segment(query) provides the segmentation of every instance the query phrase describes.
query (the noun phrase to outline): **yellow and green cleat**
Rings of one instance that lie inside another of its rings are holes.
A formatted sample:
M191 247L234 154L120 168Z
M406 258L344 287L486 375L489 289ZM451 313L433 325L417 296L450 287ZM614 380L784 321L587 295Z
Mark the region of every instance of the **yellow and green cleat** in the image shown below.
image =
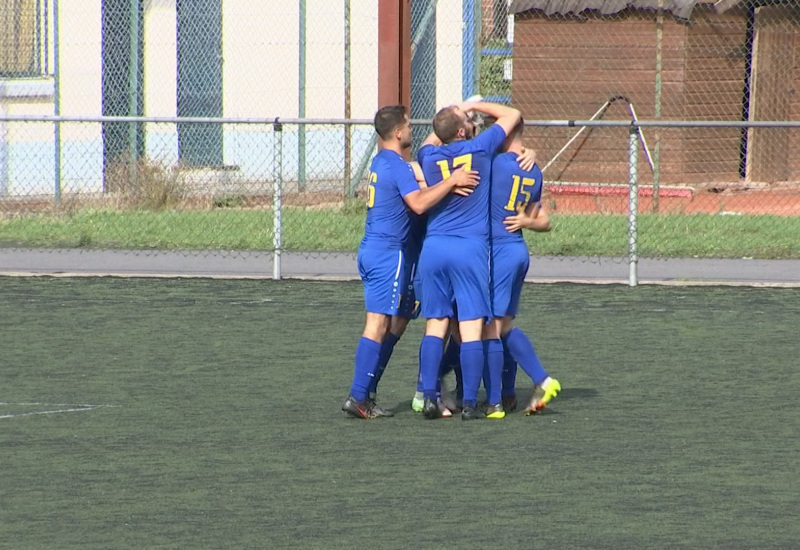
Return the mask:
M505 417L506 413L501 403L494 405L489 405L486 411L486 418L491 419L501 419Z
M557 379L548 377L541 385L535 387L531 395L530 403L525 412L526 416L534 414L544 409L551 400L558 395L561 390L561 386Z
M416 392L411 402L411 407L414 412L423 412L424 402L423 392Z

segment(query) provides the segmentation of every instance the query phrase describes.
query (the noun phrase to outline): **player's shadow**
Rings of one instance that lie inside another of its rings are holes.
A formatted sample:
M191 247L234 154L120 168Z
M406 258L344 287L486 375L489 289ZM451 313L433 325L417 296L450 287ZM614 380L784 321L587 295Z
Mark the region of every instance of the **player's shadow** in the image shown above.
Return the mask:
M396 415L404 413L413 413L411 406L411 400L405 400L407 401L402 401L398 403L393 407L387 407L387 410L391 411Z
M592 399L599 396L598 390L593 388L564 388L558 395L553 404L557 406L558 402L574 399ZM396 415L407 413L414 413L411 409L411 400L405 400L388 409ZM521 407L527 405L527 394L522 395L525 392L518 392L518 399ZM550 406L542 411L542 413L551 414L560 414ZM479 401L485 400L485 395L482 390L479 394ZM514 412L520 412L519 408Z
M593 388L564 388L558 395L557 400L559 401L573 399L591 399L596 398L599 394L598 390Z

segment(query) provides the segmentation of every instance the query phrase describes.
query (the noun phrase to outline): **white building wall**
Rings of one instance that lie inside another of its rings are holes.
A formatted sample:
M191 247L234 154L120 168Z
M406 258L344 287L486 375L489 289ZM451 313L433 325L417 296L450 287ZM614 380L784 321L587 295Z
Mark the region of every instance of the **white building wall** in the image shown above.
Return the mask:
M293 118L298 116L299 18L298 3L279 0L223 0L223 116L237 118ZM61 114L71 116L98 116L102 114L102 0L72 0L59 3L60 87ZM344 0L306 0L306 117L335 118L344 117ZM176 0L144 0L144 116L169 117L177 114ZM374 0L350 0L351 117L371 119L378 104L378 2ZM461 64L462 0L438 0L436 17L437 39L437 60L436 94L437 108L461 100ZM100 124L64 124L62 128L64 189L98 190L102 184L102 138ZM54 150L52 124L22 125L5 125L5 157L6 190L11 190L10 179L31 180L30 147L15 150L15 144L34 144L44 163L37 166L39 186L45 193L53 188L53 175L48 182L45 174L54 169L52 159ZM225 127L225 163L244 164L255 155L264 155L272 143L271 129L263 126ZM318 148L312 160L320 171L331 174L331 170L320 166L330 156L334 175L343 169L342 129L319 130L315 143L309 142L309 149ZM177 135L175 125L147 125L147 155L169 162L177 161ZM2 112L9 114L53 114L53 102L45 97L2 99ZM298 153L297 128L284 128L284 163L288 172L295 173ZM354 128L352 163L357 166L365 152L372 128ZM272 173L265 156L258 169L265 174Z

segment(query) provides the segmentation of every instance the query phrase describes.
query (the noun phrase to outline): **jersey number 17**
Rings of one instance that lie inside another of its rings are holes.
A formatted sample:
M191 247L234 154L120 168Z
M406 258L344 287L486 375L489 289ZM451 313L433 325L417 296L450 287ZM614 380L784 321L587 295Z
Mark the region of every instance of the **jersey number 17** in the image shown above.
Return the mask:
M472 153L456 157L452 159L452 169L454 170L462 165L466 171L470 171L472 167ZM436 163L440 169L442 174L442 180L450 179L451 175L451 168L447 160L441 160Z

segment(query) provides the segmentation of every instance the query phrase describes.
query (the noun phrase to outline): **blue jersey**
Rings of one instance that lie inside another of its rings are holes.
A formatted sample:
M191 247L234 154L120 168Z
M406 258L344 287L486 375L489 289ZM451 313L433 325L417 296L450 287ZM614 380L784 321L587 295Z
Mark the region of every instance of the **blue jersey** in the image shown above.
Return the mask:
M500 126L494 125L474 139L454 142L438 147L430 145L422 147L417 156L428 185L434 185L449 177L454 170L462 166L464 169L478 171L480 182L472 194L466 197L450 194L429 210L427 236L455 236L487 239L489 234L488 211L489 206L491 158L507 137Z
M383 148L374 158L370 167L365 234L361 244L366 247L390 248L394 249L403 248L408 239L411 223L403 197L412 192L421 190L410 165L398 153Z
M517 163L517 155L513 153L504 153L497 156L492 163L491 188L491 236L492 242L523 241L522 230L510 233L502 223L507 216L514 215L520 206L525 207L530 203L540 202L542 190L542 173L536 163L530 171L523 170Z

